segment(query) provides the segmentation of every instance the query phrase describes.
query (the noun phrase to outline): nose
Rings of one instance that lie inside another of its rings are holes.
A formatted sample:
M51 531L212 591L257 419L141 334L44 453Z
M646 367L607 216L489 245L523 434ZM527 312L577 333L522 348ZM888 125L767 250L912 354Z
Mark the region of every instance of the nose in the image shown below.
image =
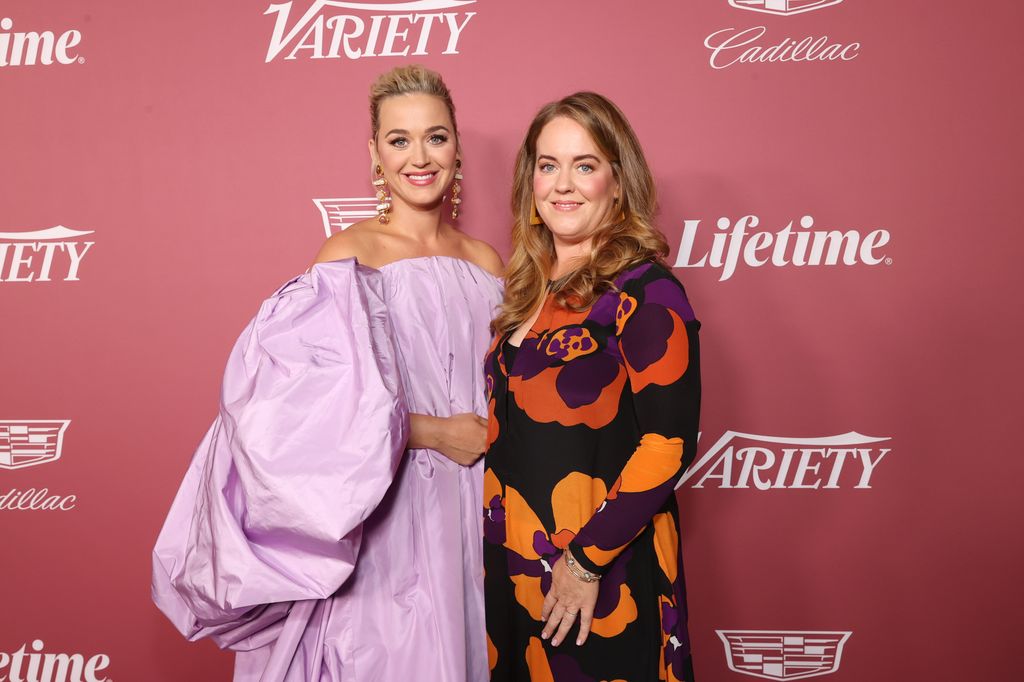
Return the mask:
M426 167L429 163L429 158L426 146L423 144L414 145L411 159L411 163L418 168Z
M571 193L574 189L571 174L571 169L563 169L558 170L555 186L555 191L564 194Z

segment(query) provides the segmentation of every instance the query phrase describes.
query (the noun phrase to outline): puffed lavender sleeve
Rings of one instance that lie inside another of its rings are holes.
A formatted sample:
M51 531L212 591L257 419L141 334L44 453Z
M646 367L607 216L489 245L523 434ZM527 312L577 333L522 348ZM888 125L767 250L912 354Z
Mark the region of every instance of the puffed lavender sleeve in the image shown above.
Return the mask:
M352 259L316 265L265 301L234 347L226 367L219 414L194 455L153 551L153 600L179 630L190 639L211 635L223 647L248 637L282 619L295 601L328 598L348 579L357 561L363 523L383 498L395 474L408 437L408 416L379 274Z

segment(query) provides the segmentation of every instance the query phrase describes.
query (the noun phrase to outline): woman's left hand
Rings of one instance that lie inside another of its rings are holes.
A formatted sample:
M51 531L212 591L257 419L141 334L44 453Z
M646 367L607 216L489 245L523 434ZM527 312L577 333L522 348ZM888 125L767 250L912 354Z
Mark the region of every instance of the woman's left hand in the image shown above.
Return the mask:
M588 583L576 578L565 565L564 555L555 562L552 568L552 583L543 603L542 618L545 622L541 638L546 639L553 635L552 645L557 646L564 640L578 615L580 619L580 627L576 645L583 645L589 634L599 590L600 581Z

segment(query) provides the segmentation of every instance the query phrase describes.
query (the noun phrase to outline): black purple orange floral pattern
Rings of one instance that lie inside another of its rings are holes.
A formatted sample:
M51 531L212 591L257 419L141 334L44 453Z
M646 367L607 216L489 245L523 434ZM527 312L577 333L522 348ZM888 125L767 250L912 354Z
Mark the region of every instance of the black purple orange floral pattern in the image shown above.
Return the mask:
M654 680L692 682L693 676L686 622L686 605L674 486L695 453L700 399L698 323L680 283L660 264L646 263L619 274L615 289L602 294L588 310L578 313L558 307L549 295L535 324L517 350L497 337L485 363L490 418L484 482L485 582L489 659L492 682L645 682ZM558 648L540 638L542 602L551 582L551 566L568 546L584 569L603 574L590 637L582 646L575 646L575 629Z

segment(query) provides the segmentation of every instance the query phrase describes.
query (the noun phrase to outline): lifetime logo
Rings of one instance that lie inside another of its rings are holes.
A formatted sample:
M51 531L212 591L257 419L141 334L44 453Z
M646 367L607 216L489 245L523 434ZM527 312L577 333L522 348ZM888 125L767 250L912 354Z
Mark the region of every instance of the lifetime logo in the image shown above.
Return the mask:
M814 222L813 216L803 216L796 227L792 221L775 233L764 231L747 231L760 225L758 216L748 215L733 222L725 216L716 221L719 233L714 234L710 248L698 258L695 254L695 245L701 220L685 220L679 251L673 267L686 268L710 267L721 269L719 281L729 280L741 262L753 269L769 264L775 267L835 266L841 262L848 267L860 263L867 265L891 264L892 260L879 251L891 241L889 230L877 229L862 235L857 230L812 230Z
M111 660L108 655L100 653L87 658L83 654L49 653L42 653L45 645L41 639L34 639L30 646L23 644L20 648L10 653L0 652L0 681L9 679L14 682L113 682L110 678L98 674L109 666Z
M677 485L677 489L695 477L697 481L690 484L690 488L754 489L762 491L784 489L841 489L855 480L854 489L871 489L871 480L875 470L891 449L874 446L892 439L885 437L870 437L853 431L835 436L808 438L776 437L730 431L725 432L720 439L689 467Z
M74 239L94 232L75 230L59 225L48 229L19 232L0 232L0 282L49 282L55 278L64 281L79 281L79 270L83 260L95 242Z
M414 0L406 2L348 2L336 0L317 0L288 27L293 2L271 4L263 14L276 14L276 20L265 60L267 64L283 53L285 60L295 60L299 55L314 59L339 59L343 56L350 60L372 57L428 56L443 44L442 55L458 54L458 45L461 35L476 12L446 12L438 10L455 9L474 4L477 0ZM326 14L327 7L351 11L347 13Z
M0 21L0 67L15 66L51 65L55 63L66 65L76 63L84 63L85 59L70 51L81 43L82 35L79 30L69 29L58 36L52 31L36 32L32 31L11 33L14 23L10 17L2 17Z

